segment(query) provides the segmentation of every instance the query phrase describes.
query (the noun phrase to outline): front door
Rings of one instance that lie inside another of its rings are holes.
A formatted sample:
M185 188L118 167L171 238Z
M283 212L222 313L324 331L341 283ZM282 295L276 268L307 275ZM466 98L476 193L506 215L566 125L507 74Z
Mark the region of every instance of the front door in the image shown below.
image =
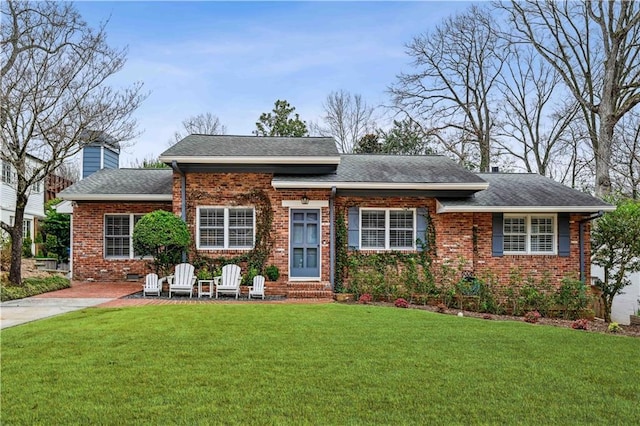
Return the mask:
M320 278L320 272L319 266L320 262L320 211L309 209L291 209L290 232L290 277L295 278Z

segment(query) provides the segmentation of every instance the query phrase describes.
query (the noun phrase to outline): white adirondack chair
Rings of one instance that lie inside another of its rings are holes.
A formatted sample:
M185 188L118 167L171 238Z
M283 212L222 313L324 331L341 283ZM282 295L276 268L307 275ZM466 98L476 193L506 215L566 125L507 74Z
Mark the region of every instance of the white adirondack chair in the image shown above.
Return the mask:
M222 275L214 278L216 289L216 300L219 294L235 294L235 298L238 299L240 292L240 286L242 278L240 266L230 264L224 266L222 269Z
M146 297L147 294L154 294L158 296L161 296L162 286L160 279L159 281L158 275L154 273L146 274L145 283L143 289L143 297Z
M251 295L255 297L260 296L263 300L265 297L265 277L261 275L258 275L253 278L253 285L249 289L248 298L251 299Z
M187 263L184 263L176 265L174 274L167 277L169 285L169 297L171 298L172 293L189 293L191 299L193 292L193 287L196 282L196 277L194 274L194 266Z

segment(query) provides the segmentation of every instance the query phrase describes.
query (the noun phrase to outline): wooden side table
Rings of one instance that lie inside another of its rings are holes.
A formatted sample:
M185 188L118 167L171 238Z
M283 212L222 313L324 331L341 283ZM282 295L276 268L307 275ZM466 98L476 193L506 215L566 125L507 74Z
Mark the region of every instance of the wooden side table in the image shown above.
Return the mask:
M211 299L213 295L215 290L213 289L215 288L213 279L209 280L198 280L198 299L202 296L206 296L208 295ZM209 289L209 290L204 292L203 288L203 284L207 285L208 283Z

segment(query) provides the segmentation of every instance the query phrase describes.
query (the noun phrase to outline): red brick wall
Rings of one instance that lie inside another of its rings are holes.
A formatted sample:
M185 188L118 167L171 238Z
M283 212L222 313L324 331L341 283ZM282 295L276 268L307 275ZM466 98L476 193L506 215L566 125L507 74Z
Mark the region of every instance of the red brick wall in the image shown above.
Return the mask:
M104 259L104 214L145 214L159 209L171 211L171 204L166 202L146 202L142 203L130 202L123 203L115 202L96 203L92 202L77 202L73 215L73 245L72 250L74 279L81 280L92 279L98 281L123 281L128 274L144 274L148 273L147 261L136 259Z
M437 214L435 200L431 198L414 198L392 197L385 198L337 197L336 204L338 211L343 211L348 221L346 208L350 206L367 207L386 207L427 208L435 229L437 256L434 260L436 266L446 262L457 268L461 261L463 270L472 272L478 276L488 273L497 275L502 283L507 284L511 270L519 267L524 277L530 274L538 279L542 278L544 273L549 272L553 285L559 285L562 278L568 275L578 276L580 268L579 257L579 240L578 221L583 217L579 215L570 215L570 257L562 257L555 255L506 255L499 257L492 257L492 213L449 213ZM590 260L589 227L586 223L585 230L585 260ZM474 252L474 227L476 227L477 251ZM585 271L589 283L589 264L587 263Z
M288 281L289 239L289 208L282 206L282 200L293 200L300 201L304 194L311 200L323 200L328 201L330 190L284 190L276 191L271 185L273 174L261 173L186 173L187 210L187 223L194 240L196 236L196 209L201 206L239 206L239 197L252 191L261 190L267 194L273 209L273 215L272 234L274 241L273 249L267 261L267 265L274 264L280 269L280 281ZM321 210L321 278L324 282L329 280L330 267L329 238L329 208L324 206ZM226 257L233 257L248 252L244 250L218 250L204 249L196 252L201 255L213 258ZM174 175L173 201L173 210L176 215L181 215L181 179L179 175Z

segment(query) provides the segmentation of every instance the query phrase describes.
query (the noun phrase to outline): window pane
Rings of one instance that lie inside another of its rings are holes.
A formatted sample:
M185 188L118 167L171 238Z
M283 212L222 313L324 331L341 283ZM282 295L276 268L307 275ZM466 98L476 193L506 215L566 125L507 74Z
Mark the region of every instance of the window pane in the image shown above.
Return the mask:
M413 221L414 223L413 211L390 211L389 226L390 226L389 235L389 244L390 248L412 248L414 242Z
M105 217L105 257L130 257L130 215L110 215Z
M509 252L526 252L526 235L504 235L504 251Z
M513 234L511 233L520 234L526 234L526 219L523 217L516 218L504 218L504 234Z
M390 229L399 229L397 228L406 229L413 229L413 211L390 211Z
M229 248L248 248L253 247L253 209L229 209Z
M384 229L380 230L369 230L363 229L362 231L361 244L363 248L385 248L385 233Z
M390 247L395 248L413 248L413 231L401 230L395 230L391 229L389 233L389 237L390 239L389 243Z
M308 248L307 251L307 262L306 267L309 268L315 268L318 266L318 262L317 249L313 248Z
M366 210L362 212L362 229L385 229L385 211Z
M199 227L200 232L199 243L200 247L219 248L224 247L224 209L200 209Z
M553 235L531 235L531 252L553 252Z
M200 209L200 227L211 228L211 227L220 228L224 227L224 209Z

